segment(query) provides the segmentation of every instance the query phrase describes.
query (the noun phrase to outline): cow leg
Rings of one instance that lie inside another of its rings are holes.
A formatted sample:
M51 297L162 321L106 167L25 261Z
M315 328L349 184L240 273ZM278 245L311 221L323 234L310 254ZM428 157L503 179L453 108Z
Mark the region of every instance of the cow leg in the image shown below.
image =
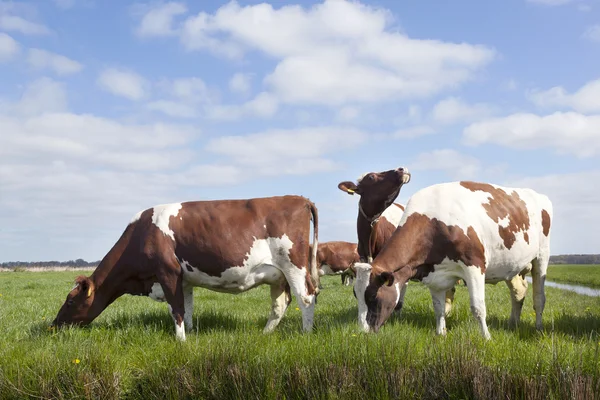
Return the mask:
M517 326L520 320L522 309L527 292L528 284L524 277L519 274L517 274L510 280L505 281L510 291L512 303L511 315L509 321L509 325L515 327Z
M408 281L404 283L400 289L400 292L398 301L396 306L394 310L395 315L399 315L403 307L404 298L405 296L408 285Z
M449 316L452 309L452 307L454 299L455 292L456 290L454 286L452 288L446 291L445 300L445 310L444 312L446 317Z
M186 283L183 284L184 308L185 311L184 318L185 331L190 332L193 327L193 311L194 301L193 292L194 286Z
M465 282L467 286L469 293L472 314L479 323L482 334L486 340L490 340L491 336L487 327L486 318L485 289L485 277L481 273L479 269L472 267L470 271L466 271Z
M270 286L270 290L272 302L271 314L263 331L263 333L269 333L273 331L279 323L284 315L291 301L290 289L288 284L284 282L282 283L274 284Z
M430 287L430 293L431 293L434 311L436 322L436 334L441 335L446 335L446 327L444 311L446 291L442 290L437 290Z
M533 261L532 266L532 279L533 293L534 307L536 314L536 329L539 330L543 329L542 315L545 304L545 294L544 287L548 264L548 256L544 257L541 257Z
M308 294L307 280L310 279L305 268L298 268L292 263L283 267L283 271L292 293L296 298L300 309L302 313L303 329L306 332L311 332L314 320L314 308L316 300L316 294Z
M186 341L185 332L185 325L184 321L185 311L185 305L182 274L181 267L174 259L173 262L165 263L157 268L157 278L163 290L165 298L169 306L170 311L175 324L176 336L178 340Z

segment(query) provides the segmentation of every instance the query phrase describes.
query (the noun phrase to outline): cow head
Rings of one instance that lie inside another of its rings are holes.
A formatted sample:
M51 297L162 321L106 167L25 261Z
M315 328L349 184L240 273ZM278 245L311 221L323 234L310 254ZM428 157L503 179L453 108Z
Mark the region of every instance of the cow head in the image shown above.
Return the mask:
M400 285L393 272L380 272L378 273L372 273L368 285L364 291L364 300L366 304L367 311L366 316L366 322L370 330L377 333L382 325L385 323L397 306L400 298Z
M66 324L88 325L100 312L94 313L94 308L95 286L93 282L89 277L80 276L75 279L76 285L68 294L65 302L60 309L55 319L52 324L54 326L60 326Z
M355 183L349 181L345 181L338 184L339 189L351 195L357 194L360 195L358 224L357 229L359 245L358 252L364 261L369 253L366 248L368 245L371 232L371 223L376 219L391 205L398 195L402 186L410 181L411 176L407 169L403 167L383 172L373 172L365 174Z

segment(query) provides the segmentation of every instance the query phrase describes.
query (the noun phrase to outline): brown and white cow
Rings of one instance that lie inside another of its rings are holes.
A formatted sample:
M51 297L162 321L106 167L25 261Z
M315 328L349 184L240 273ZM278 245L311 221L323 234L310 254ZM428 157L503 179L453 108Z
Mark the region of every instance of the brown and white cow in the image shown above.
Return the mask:
M331 241L318 244L317 261L320 276L327 275L341 275L342 284L347 286L353 279L355 275L354 264L359 261L359 257L357 249L357 244L343 241Z
M356 184L350 181L345 181L338 184L339 189L351 195L360 194L357 221L358 251L362 262L370 262L378 255L395 231L404 213L405 206L393 202L399 194L402 186L410 181L411 175L406 168L399 168L391 171L365 173L358 179ZM401 312L408 282L400 287L401 295L396 307L397 312ZM359 299L359 319L363 327L366 323L366 307L361 305L363 299ZM453 287L447 294L446 303L446 314L450 313L455 291Z
M444 297L447 290L453 287L459 278L466 282L469 293L472 313L479 322L482 334L487 339L491 338L486 324L485 283L506 282L511 289L516 276L532 269L534 308L536 312L536 329L542 329L542 315L545 303L544 284L549 259L550 229L553 210L551 201L547 197L529 189L515 189L484 183L462 181L434 185L420 190L411 197L399 226L386 246L370 265L363 263L357 264L357 296L362 295L367 306L366 328L377 332L392 313L400 296L398 287L410 279L421 280L431 291L436 321L436 334L445 334ZM513 323L519 322L523 300L511 290Z
M240 200L200 201L159 205L138 213L129 224L120 238L103 259L90 277L77 277L76 287L69 293L54 322L58 326L68 323L85 325L93 321L106 307L122 294L145 295L157 300L167 301L175 324L177 338L185 341L185 330L192 329L193 287L198 286L221 292L237 294L263 284L271 285L272 310L264 330L269 333L277 326L291 301L290 292L294 294L302 311L303 329L308 332L312 329L315 303L318 292L319 276L316 260L316 251L318 247L318 216L316 206L307 199L298 195ZM312 252L310 248L310 220L314 223Z

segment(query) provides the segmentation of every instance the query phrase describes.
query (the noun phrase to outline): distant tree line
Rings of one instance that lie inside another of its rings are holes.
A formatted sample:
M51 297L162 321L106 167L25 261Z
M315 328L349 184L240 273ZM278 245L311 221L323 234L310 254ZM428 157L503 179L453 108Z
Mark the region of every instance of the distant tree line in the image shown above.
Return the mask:
M600 254L568 254L566 255L556 255L550 257L550 263L553 264L600 264Z
M75 268L80 267L96 267L100 261L88 262L82 259L75 259L77 260L61 261L42 261L30 262L16 261L6 262L0 263L0 267L11 269L22 267L28 268L35 267L71 267Z
M88 262L82 259L75 259L77 260L61 261L38 261L34 262L14 261L0 263L0 267L11 269L23 267L25 268L38 267L69 267L73 268L82 267L96 267L100 262L100 260L96 261ZM550 257L550 264L600 264L600 254L568 254L564 255L555 255Z

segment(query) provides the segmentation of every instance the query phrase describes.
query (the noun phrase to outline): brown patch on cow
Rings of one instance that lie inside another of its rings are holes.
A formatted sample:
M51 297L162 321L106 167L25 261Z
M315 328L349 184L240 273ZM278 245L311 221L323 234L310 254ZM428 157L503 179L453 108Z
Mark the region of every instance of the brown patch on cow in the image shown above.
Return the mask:
M542 223L543 233L547 238L550 232L551 223L551 219L549 213L544 209L542 209L541 213L542 219Z
M524 232L524 239L529 245L529 236L527 232Z
M376 271L393 271L402 269L406 279L422 279L434 270L435 265L441 264L445 258L471 266L475 266L479 268L482 274L486 272L486 266L484 246L473 227L469 226L465 233L461 227L453 225L447 225L441 221L418 213L413 213L407 219L404 225L399 227L386 246L374 261L372 275L376 275Z
M318 244L317 255L317 259L319 267L325 264L331 268L333 272L341 272L345 271L355 263L359 261L359 258L357 250L357 244L343 241L331 241Z
M474 192L479 191L490 193L492 197L490 198L488 203L482 205L491 219L497 223L508 217L508 224L506 227L498 226L499 234L503 241L506 248L510 249L516 241L516 233L520 231L526 233L530 226L529 216L526 204L514 190L509 196L504 190L495 187L489 184L465 181L460 182L460 185ZM530 242L527 235L525 241Z
M405 206L402 205L397 203L393 203L393 205L397 206L399 208L403 211L405 210Z

